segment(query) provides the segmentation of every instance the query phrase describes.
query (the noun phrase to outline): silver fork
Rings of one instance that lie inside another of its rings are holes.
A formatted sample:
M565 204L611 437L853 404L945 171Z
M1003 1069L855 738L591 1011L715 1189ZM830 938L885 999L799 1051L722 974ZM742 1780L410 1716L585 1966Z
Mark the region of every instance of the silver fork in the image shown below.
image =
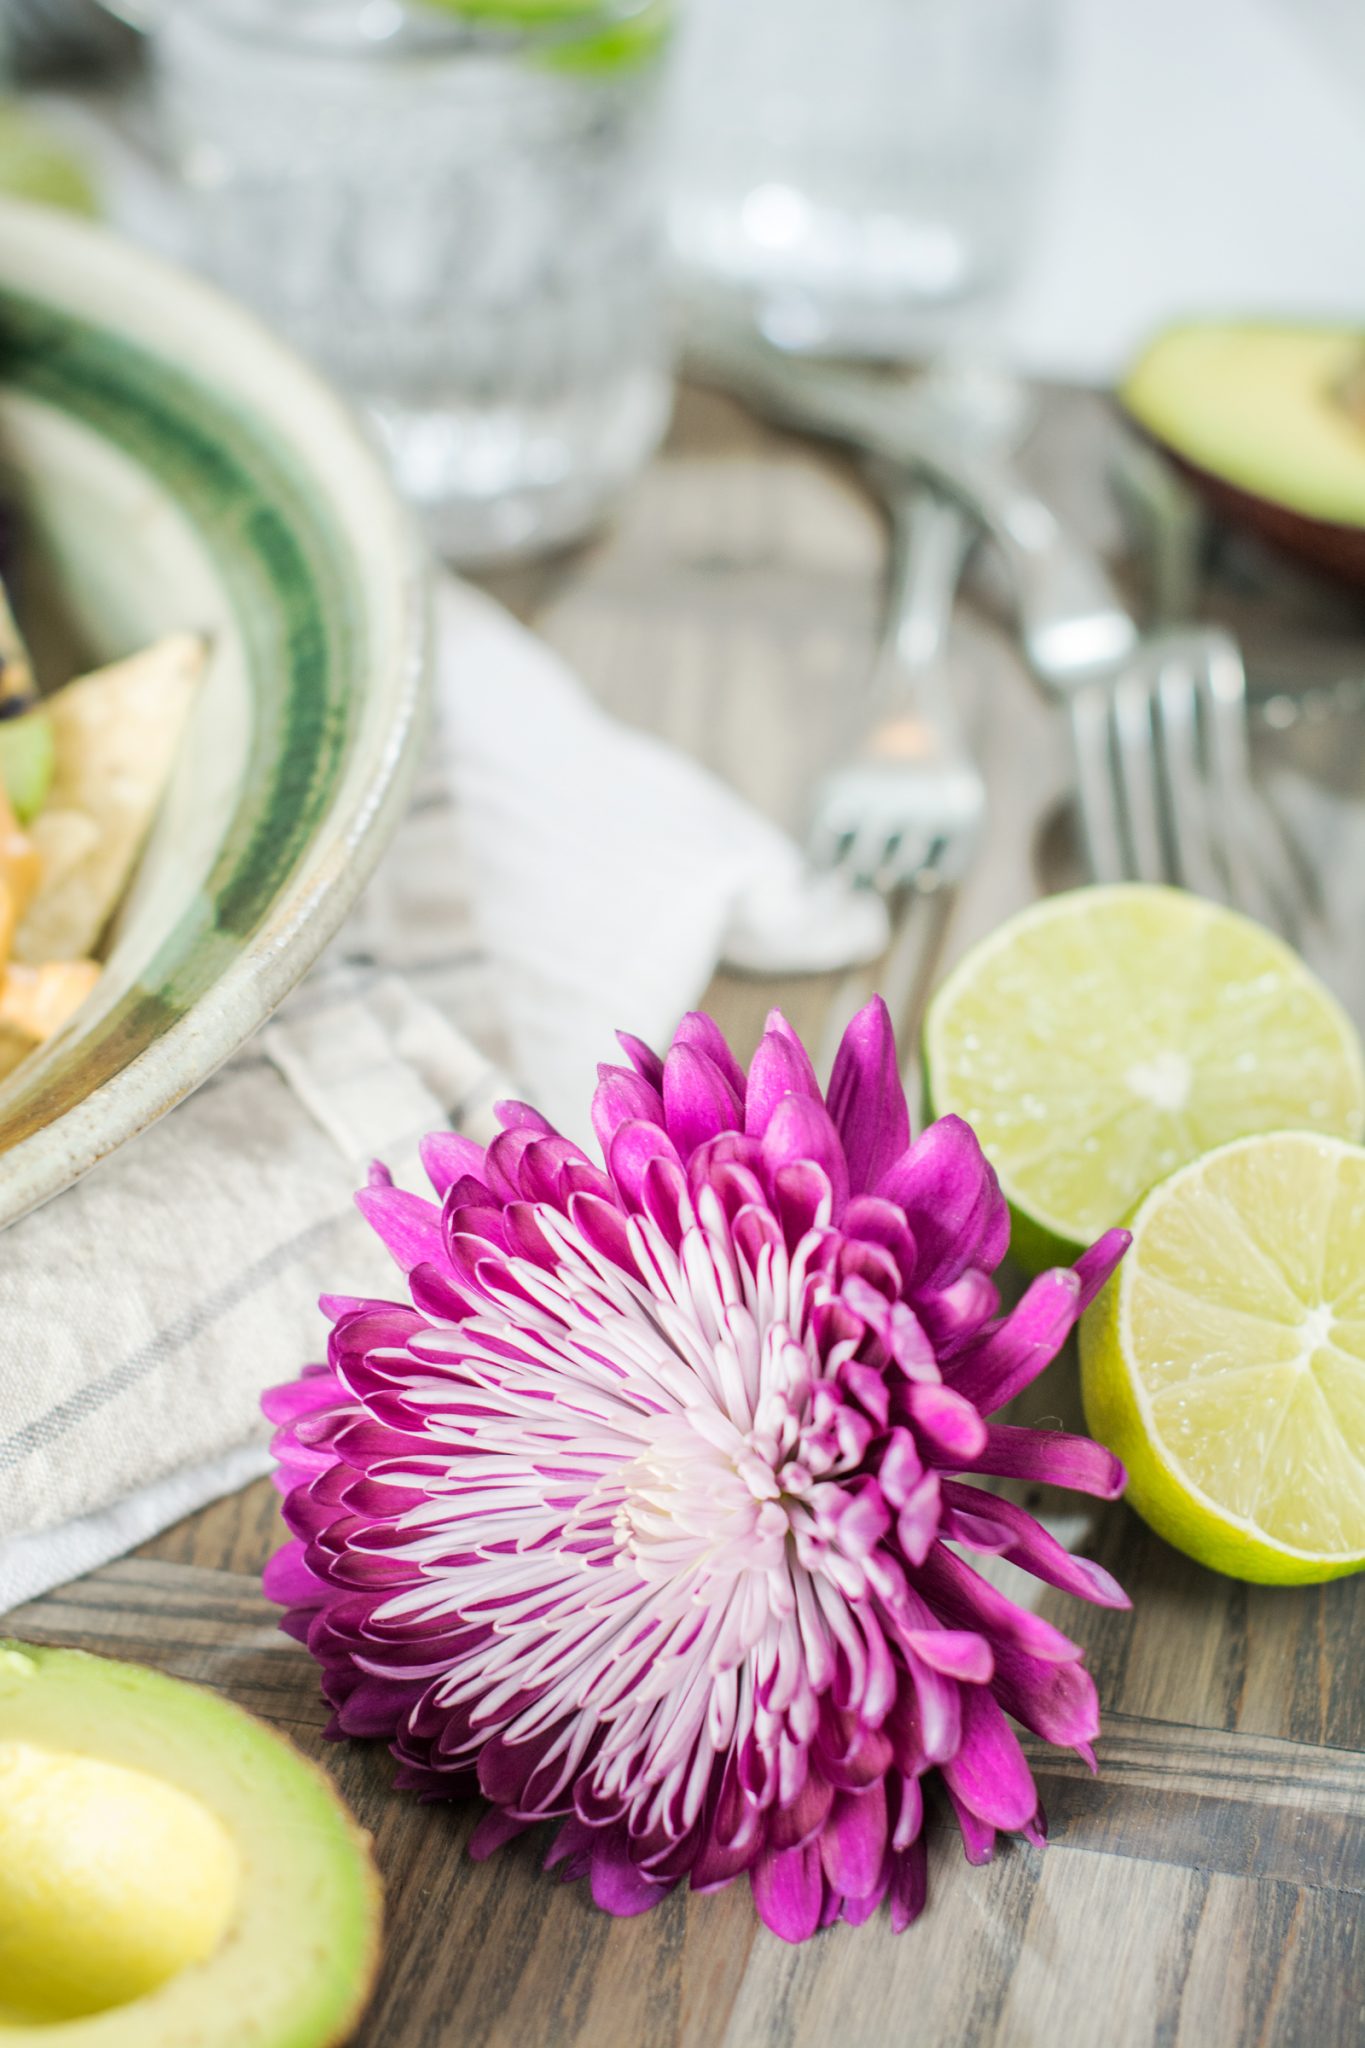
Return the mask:
M1023 650L1036 677L1067 710L1076 774L1077 805L1084 853L1096 881L1169 882L1240 908L1298 943L1320 908L1316 892L1253 778L1244 666L1236 641L1222 629L1197 627L1142 638L1100 563L1071 538L1035 491L1005 463L976 464L962 491L1004 552L1014 585Z
M976 531L965 513L924 486L900 482L887 489L892 528L891 571L883 628L861 735L852 752L817 785L808 845L813 862L842 874L851 884L874 887L892 902L892 943L877 980L903 1041L912 1040L943 938L951 889L963 878L979 843L985 818L986 790L962 729L947 668L946 647L954 597ZM830 1025L840 1030L866 993L855 976L831 1005Z
M985 786L965 739L945 661L947 629L954 595L973 533L967 517L917 484L892 490L892 570L881 643L875 660L863 728L851 753L823 778L816 791L809 845L816 864L831 867L848 881L890 893L907 886L928 893L960 879L978 843L985 809Z
M884 456L926 477L976 516L1002 551L1014 585L1023 650L1035 677L1066 706L1075 756L1082 837L1096 879L1170 880L1235 904L1297 939L1319 908L1312 888L1251 776L1244 672L1235 642L1212 628L1143 641L1099 562L1069 537L1049 507L998 451L984 449L955 430L953 379L940 379L936 389L891 387L862 373L797 361L730 342L703 355L726 381L786 423ZM970 420L970 386L961 393Z

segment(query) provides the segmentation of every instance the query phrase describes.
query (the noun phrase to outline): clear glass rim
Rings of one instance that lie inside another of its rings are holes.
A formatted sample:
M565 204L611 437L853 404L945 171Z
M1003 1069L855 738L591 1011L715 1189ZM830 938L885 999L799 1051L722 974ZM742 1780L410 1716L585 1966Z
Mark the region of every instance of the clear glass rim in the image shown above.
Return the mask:
M500 14L497 0L466 0L468 12L460 12L459 0L434 5L418 0L358 0L349 8L290 4L290 0L101 0L101 4L141 31L155 33L171 16L199 15L220 33L240 41L297 53L352 57L368 61L409 58L422 53L529 52L560 53L568 60L576 49L653 16L668 20L677 0L565 0L563 7L544 7L544 12L519 19Z

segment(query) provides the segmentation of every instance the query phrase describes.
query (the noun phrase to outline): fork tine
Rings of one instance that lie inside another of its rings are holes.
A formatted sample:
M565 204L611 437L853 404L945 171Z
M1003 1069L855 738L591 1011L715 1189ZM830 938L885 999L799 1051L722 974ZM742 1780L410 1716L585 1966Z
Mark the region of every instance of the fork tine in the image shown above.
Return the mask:
M1164 764L1170 795L1170 816L1178 877L1185 887L1214 900L1228 900L1228 882L1215 857L1215 839L1210 830L1209 795L1202 758L1197 685L1188 651L1172 648L1160 661L1157 673Z
M1109 691L1097 683L1077 690L1069 700L1070 726L1076 770L1078 803L1083 841L1093 879L1103 883L1122 881L1125 870L1110 738Z
M1131 872L1142 882L1156 883L1166 879L1167 867L1163 841L1162 798L1156 759L1156 695L1150 676L1132 668L1119 677L1112 687L1116 747L1114 773L1120 789L1132 855Z
M1311 910L1307 889L1280 834L1279 824L1256 790L1252 775L1244 664L1236 644L1226 634L1205 635L1205 656L1199 676L1209 729L1211 770L1227 822L1230 878L1235 894L1249 912L1294 939Z

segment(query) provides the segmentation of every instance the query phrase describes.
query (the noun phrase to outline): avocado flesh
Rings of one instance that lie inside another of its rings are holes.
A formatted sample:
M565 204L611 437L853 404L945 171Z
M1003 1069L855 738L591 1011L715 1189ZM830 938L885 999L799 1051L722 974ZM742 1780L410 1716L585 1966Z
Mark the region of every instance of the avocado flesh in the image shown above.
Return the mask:
M190 1963L206 1961L220 1945L237 1906L241 1865L230 1836L210 1809L156 1775L23 1742L0 1741L0 2023L43 2022L101 2013L147 1994Z
M1352 393L1358 391L1365 337L1355 330L1202 323L1168 330L1148 347L1120 386L1121 403L1139 426L1196 474L1243 495L1245 514L1259 501L1276 512L1333 528L1365 529L1365 432ZM1273 537L1294 541L1282 522L1265 526ZM1300 552L1311 551L1311 531L1300 534Z
M0 2044L8 2048L211 2048L327 2048L348 2038L368 1995L376 1960L381 1906L367 1842L327 1779L277 1734L218 1696L146 1669L67 1651L0 1641Z

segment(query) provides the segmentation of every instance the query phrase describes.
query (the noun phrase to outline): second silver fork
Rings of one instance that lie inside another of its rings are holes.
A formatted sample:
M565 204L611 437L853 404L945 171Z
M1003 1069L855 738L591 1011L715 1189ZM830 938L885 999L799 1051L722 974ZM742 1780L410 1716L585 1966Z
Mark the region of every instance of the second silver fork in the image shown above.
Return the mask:
M812 860L886 896L892 910L892 945L877 978L903 1045L912 1042L943 938L952 889L962 879L980 843L986 814L986 789L967 742L947 664L947 642L956 591L975 535L974 525L960 509L919 484L902 481L885 487L891 519L891 570L882 634L859 739L850 754L822 779L816 790L809 843ZM833 1005L830 1022L839 1029L866 992L851 983Z

